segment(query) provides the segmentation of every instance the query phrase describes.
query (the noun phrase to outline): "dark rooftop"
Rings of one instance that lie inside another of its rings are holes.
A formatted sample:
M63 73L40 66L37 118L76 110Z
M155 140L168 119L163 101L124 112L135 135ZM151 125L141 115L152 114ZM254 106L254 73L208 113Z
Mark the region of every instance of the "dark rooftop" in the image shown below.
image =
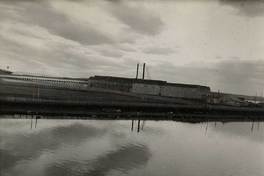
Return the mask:
M175 83L167 83L167 85L179 87L184 87L195 88L199 88L210 89L210 87L206 86L199 85L189 84Z

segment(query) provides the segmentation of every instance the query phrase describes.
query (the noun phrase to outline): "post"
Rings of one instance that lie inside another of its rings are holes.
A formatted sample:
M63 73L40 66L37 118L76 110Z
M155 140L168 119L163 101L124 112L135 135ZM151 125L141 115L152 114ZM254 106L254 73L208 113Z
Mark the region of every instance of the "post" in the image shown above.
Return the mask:
M132 120L131 131L133 131L134 125L134 120Z
M137 68L136 75L136 79L138 79L138 75L139 67L139 63L137 63Z
M143 74L142 78L144 81L145 75L145 66L146 64L144 62L143 67Z
M33 115L31 115L31 130L32 128Z
M254 122L253 120L251 128L251 132L253 132L254 128Z
M143 130L145 124L145 120L143 120L143 122L141 126L141 130Z
M140 130L140 120L138 120L138 124L137 131L139 134Z
M36 116L35 121L35 129L37 126L37 122L38 116Z

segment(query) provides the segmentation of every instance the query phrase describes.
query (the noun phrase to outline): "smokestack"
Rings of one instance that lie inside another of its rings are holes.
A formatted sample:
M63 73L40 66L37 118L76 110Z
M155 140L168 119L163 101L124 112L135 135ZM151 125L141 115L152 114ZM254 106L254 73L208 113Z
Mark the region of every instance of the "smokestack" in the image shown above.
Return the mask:
M146 64L144 62L143 67L143 74L142 78L144 81L145 75L145 66Z
M139 67L139 63L137 63L137 68L136 75L136 79L138 79L138 75Z

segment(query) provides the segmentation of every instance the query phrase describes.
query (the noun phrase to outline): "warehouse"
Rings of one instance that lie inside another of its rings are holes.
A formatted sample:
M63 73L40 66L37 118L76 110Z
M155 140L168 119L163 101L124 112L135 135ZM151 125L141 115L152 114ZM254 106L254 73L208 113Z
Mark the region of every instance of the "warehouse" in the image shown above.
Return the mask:
M206 86L183 84L169 83L165 81L155 80L146 80L130 78L115 77L101 76L93 76L95 77L91 77L88 81L88 85L91 87L100 88L118 91L127 92L138 94L142 94L149 95L169 97L175 98L194 99L205 100L209 94L210 92L210 88Z

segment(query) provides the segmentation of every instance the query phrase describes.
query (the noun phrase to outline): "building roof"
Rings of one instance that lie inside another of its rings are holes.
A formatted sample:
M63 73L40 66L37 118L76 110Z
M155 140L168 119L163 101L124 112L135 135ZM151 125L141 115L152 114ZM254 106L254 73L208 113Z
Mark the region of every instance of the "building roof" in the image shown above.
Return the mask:
M121 77L105 76L97 76L98 75L89 78L92 80L97 80L114 81L122 82L133 83L138 83L153 84L157 84L161 85L166 84L166 81L156 80L143 79L129 78Z
M130 78L121 77L105 76L94 76L89 78L89 79L94 80L100 80L111 81L115 81L125 83L140 83L144 84L161 85L166 85L178 87L183 87L198 88L202 88L211 90L210 89L210 88L206 86L197 85L189 84L173 83L169 83L165 81L159 80L140 79Z
M206 86L199 85L189 84L175 83L167 83L167 85L178 87L185 87L194 88L198 88L209 89L210 91L210 87Z
M97 76L93 76L88 79L93 80L97 80L112 81L121 82L125 83L124 82L128 83L132 83L134 79L132 78L117 77L109 76L99 76L95 75Z

